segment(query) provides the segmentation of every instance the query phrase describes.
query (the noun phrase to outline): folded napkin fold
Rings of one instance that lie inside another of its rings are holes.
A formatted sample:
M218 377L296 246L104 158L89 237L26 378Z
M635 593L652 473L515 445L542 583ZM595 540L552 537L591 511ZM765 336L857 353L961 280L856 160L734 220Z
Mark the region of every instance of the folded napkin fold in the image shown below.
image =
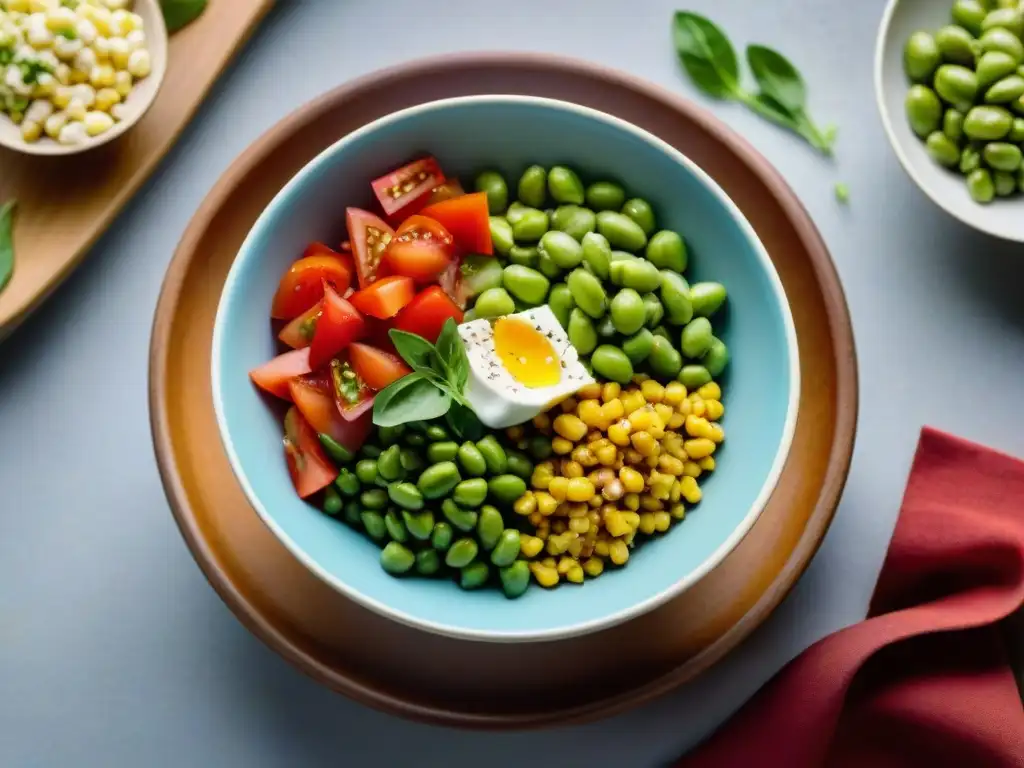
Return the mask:
M1024 605L1024 462L926 427L922 434L896 529L865 621L825 638L790 663L709 740L676 764L678 768L901 768L910 767L1007 768L1024 766L1024 709L997 623Z

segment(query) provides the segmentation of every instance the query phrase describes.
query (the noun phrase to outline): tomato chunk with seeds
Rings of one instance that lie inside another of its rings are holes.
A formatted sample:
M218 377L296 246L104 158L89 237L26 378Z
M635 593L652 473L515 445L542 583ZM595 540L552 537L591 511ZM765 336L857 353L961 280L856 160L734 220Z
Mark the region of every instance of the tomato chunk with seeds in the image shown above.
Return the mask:
M346 217L349 239L353 251L359 288L366 288L378 278L381 259L386 248L394 235L393 229L381 219L373 214L357 208L347 208Z
M445 178L436 160L432 157L427 157L402 167L373 181L371 186L386 215L390 218L395 218L415 212L416 207L422 207L434 189L445 182Z
M322 313L317 321L311 344L309 361L312 368L316 369L325 365L352 342L362 337L366 329L364 319L353 305L328 286L325 290Z
M290 400L289 382L312 371L309 349L297 349L282 354L257 368L250 371L250 378L257 386L269 393L286 400Z
M386 319L394 316L413 299L415 292L414 282L412 278L403 276L391 276L379 280L354 294L350 298L351 303L357 310L375 318Z
M449 199L428 206L421 211L421 215L434 219L440 223L453 237L457 246L467 252L491 255L493 251L490 233L489 214L486 193L480 192Z
M457 178L450 178L434 189L426 200L426 204L429 205L467 194Z
M318 438L317 434L296 406L292 406L287 412L284 421L285 434L283 442L289 473L296 491L301 498L305 498L321 490L334 481L338 473L325 454Z
M352 270L340 256L320 254L301 258L290 266L280 282L272 304L271 317L275 319L290 320L307 311L323 297L323 285L333 285L338 292L343 293L349 288L352 280Z
M289 322L282 328L278 335L279 340L293 349L301 349L309 346L315 333L316 325L323 310L323 304L322 300L307 311Z
M349 349L350 361L357 375L371 390L380 391L395 381L411 373L411 369L397 356L365 344L353 343Z
M421 336L432 343L436 342L447 319L452 318L458 325L463 319L463 312L440 286L433 286L422 291L399 315L395 323L396 328Z
M413 215L404 221L387 247L384 258L394 274L410 277L419 282L431 282L436 280L439 274L449 267L455 254L454 242L450 233L439 223L432 219L419 215Z

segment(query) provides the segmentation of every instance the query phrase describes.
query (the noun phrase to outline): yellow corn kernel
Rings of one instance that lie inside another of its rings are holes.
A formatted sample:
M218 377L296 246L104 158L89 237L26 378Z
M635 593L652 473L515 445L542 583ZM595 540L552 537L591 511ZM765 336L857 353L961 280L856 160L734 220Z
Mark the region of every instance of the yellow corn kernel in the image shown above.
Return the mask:
M594 578L598 577L604 571L604 562L598 557L591 557L582 564L582 567L587 576Z
M629 413L628 419L634 431L644 431L649 430L653 423L653 409L646 407L642 407Z
M595 542L594 549L594 553L601 557L607 557L610 552L610 541L606 538L600 538Z
M671 381L665 388L665 392L663 398L663 402L673 407L677 406L686 398L687 394L686 388L681 382L675 381Z
M537 527L544 523L544 517L539 511L535 511L529 515L528 519L533 526Z
M563 413L555 418L553 426L556 433L567 440L572 441L581 441L587 433L587 426L576 416L569 413Z
M721 419L724 414L724 405L716 399L705 400L705 414L708 419L715 421Z
M577 562L573 560L573 564L565 574L566 578L570 583L581 584L584 582L584 572L581 565Z
M622 404L626 413L630 413L644 407L646 401L643 395L639 390L632 389L623 393L621 398Z
M626 492L632 494L636 494L642 492L644 488L644 480L642 475L634 469L627 467L623 467L619 472L619 478Z
M589 507L596 508L601 506L603 502L603 498L599 495L596 495L587 503Z
M612 480L606 483L602 490L601 496L606 500L612 502L620 500L624 493L624 488L620 480L613 478Z
M598 464L598 458L589 446L582 445L576 447L571 454L572 460L578 463L583 467L587 468L592 467Z
M570 556L576 559L580 558L584 545L584 538L578 535L569 541L569 546L567 551Z
M541 413L534 417L532 424L540 431L546 431L550 429L551 425L551 417L546 413Z
M114 88L123 99L129 96L133 88L133 79L130 73L123 70L121 70L115 73L115 77Z
M552 439L551 445L554 453L560 455L565 455L570 454L574 446L570 440L562 437L556 437Z
M560 502L565 500L569 483L569 479L564 477L554 477L551 481L548 487L548 492L556 501Z
M652 435L648 432L643 431L633 432L630 438L631 444L636 451L645 457L654 455L660 451L660 447Z
M662 501L656 498L648 492L640 496L640 508L645 511L659 511L663 509Z
M548 520L542 517L540 524L536 527L536 536L545 542L550 535L551 531Z
M696 479L689 477L684 477L680 482L681 494L686 501L692 504L698 503L702 497L702 492L697 483Z
M724 441L725 437L724 429L719 424L709 424L709 426L704 437L711 440L716 443L720 443Z
M557 562L554 557L545 557L539 562L544 566L552 569L556 568Z
M653 512L655 531L661 533L668 531L671 525L671 516L669 512L661 511Z
M687 455L683 446L683 440L678 435L674 435L665 439L662 444L663 451L671 456L683 461L687 460Z
M506 434L509 439L513 441L521 440L525 435L525 429L520 425L510 427L506 430Z
M602 410L602 416L606 423L610 424L622 418L625 413L625 409L620 399L617 398L610 401L606 402L601 406Z
M94 108L99 111L108 112L116 104L121 103L121 96L114 88L100 88L96 94Z
M539 554L543 548L544 544L543 540L538 537L525 534L520 534L520 553L527 558L532 558Z
M595 382L584 386L577 391L576 396L578 400L600 399L602 392L602 384Z
M639 493L628 493L623 499L623 504L628 510L635 511L640 508L640 497Z
M641 518L638 512L630 511L620 513L625 521L632 531L634 531L639 527Z
M670 475L666 475L656 471L652 471L648 480L648 494L658 500L661 501L669 500L671 495L671 489L676 479Z
M536 489L546 489L554 475L553 465L549 462L543 462L536 465L531 476L531 485Z
M705 438L697 438L685 441L684 447L689 457L692 459L698 460L711 455L715 451L717 446L712 440Z
M608 423L604 415L602 405L596 400L591 399L580 402L577 411L578 417L587 427L599 429L605 429Z
M56 139L67 121L67 115L63 112L56 112L48 117L44 123L44 132L51 138Z
M558 404L559 409L564 413L568 413L571 414L575 412L578 406L578 402L574 396L567 397Z
M644 457L632 447L628 447L623 453L624 463L625 466L641 466L644 461Z
M706 412L706 407L705 402L701 399L697 398L690 401L691 403L691 412L698 417L703 417Z
M675 476L683 474L684 464L680 459L670 455L661 455L658 459L658 467L661 472Z
M684 425L685 417L682 413L677 412L672 414L666 422L667 428L675 430L680 428Z
M593 497L595 493L595 489L592 483L586 477L578 476L569 480L567 488L567 497L569 501L578 502L586 502Z
M604 522L605 528L611 536L616 537L625 535L633 529L628 524L621 513L615 512L604 514Z
M681 497L681 488L680 484L678 480L674 481L669 494L669 502L673 503L677 503Z
M7 0L6 5L7 12L30 13L31 11L31 5L29 0Z
M683 520L685 516L685 506L681 503L675 503L669 508L669 513L672 518L676 520Z
M650 512L645 512L639 515L639 521L638 530L645 535L652 535L655 530L654 513Z
M65 113L69 121L80 121L84 120L87 109L83 101L77 98L72 98L67 107Z
M716 462L713 456L707 456L700 460L698 464L702 470L707 471L713 471L716 467Z
M584 467L578 462L574 460L562 461L562 475L567 478L571 479L576 478L581 478L585 475Z
M646 374L640 373L636 373L632 378L633 383L639 385L651 378Z
M619 397L621 390L621 386L615 382L609 382L603 385L602 390L601 397L604 403L607 403Z
M89 71L89 82L95 88L113 87L116 82L115 70L113 66L109 64L98 64Z
M588 445L595 443L603 439L603 434L599 429L593 429L586 434L585 440Z
M618 540L611 542L609 549L609 556L612 562L616 565L623 565L629 560L629 550L627 546L624 542Z
M694 478L699 478L703 471L698 463L693 461L685 461L683 468L683 475Z
M677 412L683 415L684 417L690 415L692 412L692 405L691 401L687 398L682 401L677 407Z
M595 450L595 454L599 462L602 466L608 467L615 463L615 462L618 457L618 452L616 448L613 444L610 443Z
M530 570L538 584L543 587L548 588L556 586L559 581L559 575L555 569L536 562L531 562L529 565Z
M590 526L590 521L585 517L580 518L571 518L568 527L570 531L579 535L583 535L589 532Z
M648 403L654 404L661 403L664 397L665 389L661 384L653 380L645 380L640 386L641 392Z
M535 492L535 497L537 505L537 510L542 516L547 517L553 515L558 506L558 500L553 497L550 493L544 492Z
M532 491L526 491L523 495L516 500L513 505L513 510L518 514L522 516L528 516L537 510L537 504L536 497Z
M23 140L28 143L33 143L37 141L41 138L43 132L40 123L26 119L21 125L21 135Z
M703 436L704 428L708 423L705 419L694 414L686 415L684 427L686 433L692 437L699 437Z
M562 556L558 562L556 568L557 572L561 575L567 574L571 567L576 564L572 557L566 556Z
M654 405L653 408L655 413L663 425L667 425L668 422L675 413L672 407L662 402Z
M697 394L706 401L709 400L721 400L722 394L720 387L716 382L712 381L702 386L697 390Z
M588 503L584 502L573 502L562 505L565 507L564 511L565 515L571 519L582 518L587 516L590 510Z
M632 426L629 420L623 419L611 425L608 430L608 437L616 446L626 446L630 444L630 432Z
M143 48L139 48L131 52L128 59L126 69L133 77L138 79L147 77L152 72L152 60L151 55L147 49Z

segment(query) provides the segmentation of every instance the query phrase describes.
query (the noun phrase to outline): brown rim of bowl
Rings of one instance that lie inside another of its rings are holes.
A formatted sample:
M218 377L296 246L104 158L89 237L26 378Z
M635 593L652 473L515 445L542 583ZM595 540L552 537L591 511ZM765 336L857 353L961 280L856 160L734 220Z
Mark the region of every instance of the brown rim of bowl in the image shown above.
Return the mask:
M812 517L775 583L740 621L689 663L702 659L701 670L722 657L758 627L785 598L809 564L833 518L849 472L858 412L857 361L850 315L838 274L821 236L805 208L777 170L746 141L709 112L663 88L613 68L554 54L510 52L478 52L446 54L415 60L365 74L314 99L280 120L237 157L212 188L191 220L175 252L162 285L151 334L149 396L151 426L159 471L177 526L208 581L240 621L262 641L316 681L324 683L332 678L331 671L305 653L263 616L245 609L245 598L228 578L209 564L216 558L187 512L187 495L176 470L167 460L173 453L161 383L167 375L164 351L169 349L169 333L191 253L217 210L238 184L295 126L316 120L330 105L356 92L383 88L413 72L446 74L459 68L527 64L545 66L609 81L669 105L720 139L771 189L807 248L819 282L836 349L837 388L849 406L836 412L835 434L817 506L825 502L826 512ZM329 683L330 687L373 707L429 723L488 729L543 726L531 717L520 723L513 717L500 724L487 717L477 722L463 718L456 723L429 707L403 700L353 679L345 689ZM607 699L599 711L567 711L558 725L609 716L665 693L683 682L669 674L648 684Z

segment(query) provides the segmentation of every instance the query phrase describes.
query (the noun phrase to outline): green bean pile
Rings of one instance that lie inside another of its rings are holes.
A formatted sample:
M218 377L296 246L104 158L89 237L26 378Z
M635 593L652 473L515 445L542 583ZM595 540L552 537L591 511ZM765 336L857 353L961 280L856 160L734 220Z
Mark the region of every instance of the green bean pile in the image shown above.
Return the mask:
M955 0L951 14L952 23L933 33L918 30L907 40L904 50L904 68L912 84L904 103L910 127L925 143L930 157L940 165L963 173L969 194L977 203L990 203L996 196L1007 197L1024 189L1024 166L1021 145L1024 140L1024 15L1017 0Z
M474 442L455 443L442 425L418 423L391 428L377 427L375 439L363 445L359 453L343 466L333 486L326 488L322 508L328 515L337 516L382 546L380 561L382 568L392 575L411 574L426 576L454 573L463 589L475 589L484 586L496 571L503 593L510 598L520 597L529 586L530 574L527 563L520 558L520 531L505 526L502 510L511 512L513 503L524 494L535 465L523 454L503 446L493 434Z
M683 237L671 230L657 231L655 214L649 202L639 198L627 199L622 185L600 180L585 187L575 171L558 165L548 170L538 165L527 168L517 182L517 199L509 204L509 187L502 174L490 170L479 175L474 186L488 195L492 241L498 257L470 257L464 264L465 284L476 301L464 320L497 317L548 303L590 372L606 380L628 385L641 365L662 382L677 379L689 389L697 389L725 370L729 357L727 346L714 335L710 318L726 301L726 287L716 282L689 283L683 276L689 257Z

